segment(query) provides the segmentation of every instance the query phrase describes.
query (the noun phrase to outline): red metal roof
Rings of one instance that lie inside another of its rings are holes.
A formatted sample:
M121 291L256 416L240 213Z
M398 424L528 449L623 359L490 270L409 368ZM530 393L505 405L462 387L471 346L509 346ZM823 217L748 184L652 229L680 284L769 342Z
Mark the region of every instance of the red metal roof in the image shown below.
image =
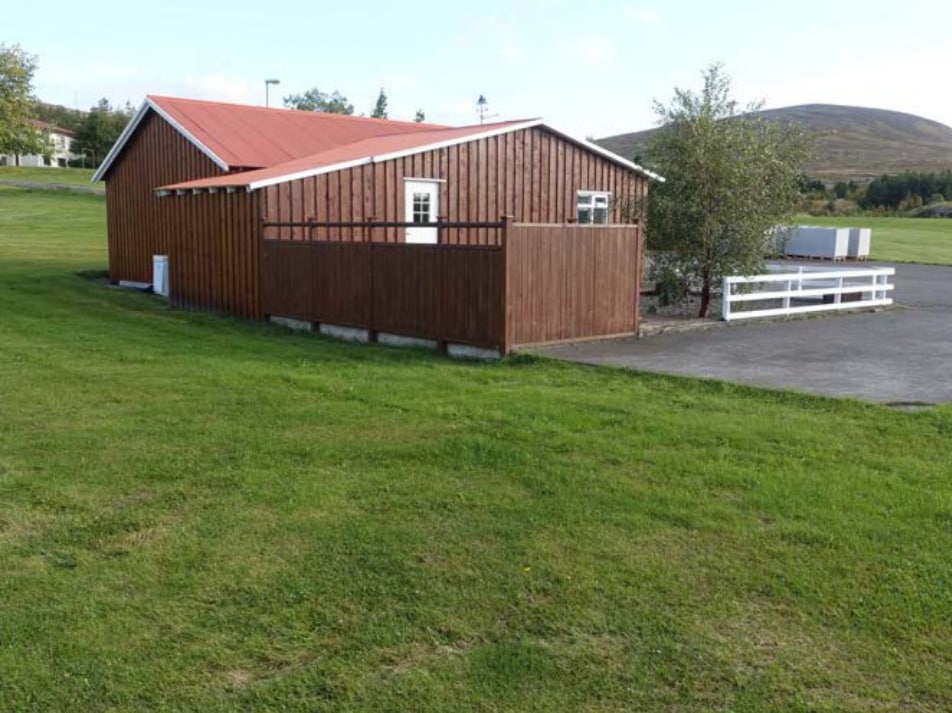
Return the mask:
M430 132L438 125L349 116L326 113L261 107L149 95L148 99L153 105L231 168L258 168L271 166L370 138L385 135Z
M60 134L70 137L75 137L76 133L73 131L42 120L30 119L29 123L37 129L43 131Z
M408 151L424 150L446 143L455 143L537 124L540 120L521 120L452 128L432 128L414 133L393 134L364 139L262 169L214 177L165 186L161 190L201 189L230 187L255 188L304 176L325 172L320 169L334 170L361 163L372 162L375 158L382 160L392 154Z

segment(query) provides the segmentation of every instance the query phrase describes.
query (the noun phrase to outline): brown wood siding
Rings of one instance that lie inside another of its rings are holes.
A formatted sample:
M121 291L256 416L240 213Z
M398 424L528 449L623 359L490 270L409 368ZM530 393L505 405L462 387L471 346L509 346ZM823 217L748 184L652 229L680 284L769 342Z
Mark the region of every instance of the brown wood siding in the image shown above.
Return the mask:
M510 347L598 336L636 333L638 329L638 304L640 281L640 230L638 226L577 226L515 225L508 231L506 239L507 291L507 342Z
M219 311L250 318L262 317L259 267L261 244L258 194L238 191L233 193L169 196L159 199L168 204L174 227L168 244L170 300L182 307Z
M154 113L149 113L106 176L107 222L110 276L113 281L125 280L141 282L152 282L152 255L168 253L175 220L170 205L154 196L154 187L210 176L221 175L223 171L170 125Z
M444 340L495 349L500 347L503 328L504 263L502 249L465 246L413 246L363 242L343 242L264 240L262 250L263 309L266 314L437 340Z
M151 283L153 255L168 255L170 296L172 303L185 307L216 310L247 317L260 317L258 264L260 221L260 195L244 192L157 197L153 190L160 186L224 173L220 168L159 116L151 113L143 122L106 177L108 246L111 279Z
M625 223L625 207L632 201L644 198L648 183L643 176L562 138L541 127L536 127L378 163L280 184L264 190L263 215L269 220L315 219L324 222L375 220L393 222L408 220L405 211L404 179L411 178L441 179L439 217L448 222L495 221L503 215L511 215L519 223L567 223L575 220L577 190L612 191L613 198L610 223ZM373 234L353 228L315 229L313 240L339 240L403 242L405 229L393 228L374 230ZM497 245L495 231L484 229L460 229L444 233L441 239L448 244ZM304 228L283 228L268 237L299 240L308 238ZM288 207L295 201L303 202L303 209L291 211ZM313 204L300 196L315 196Z

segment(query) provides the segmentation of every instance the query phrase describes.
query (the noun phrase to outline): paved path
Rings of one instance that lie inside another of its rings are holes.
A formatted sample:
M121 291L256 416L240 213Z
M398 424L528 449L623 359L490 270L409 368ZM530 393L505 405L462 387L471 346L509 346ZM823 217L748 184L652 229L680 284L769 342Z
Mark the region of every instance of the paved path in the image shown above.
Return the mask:
M712 378L887 403L952 403L952 267L897 264L895 299L899 306L882 312L842 313L822 317L779 322L735 323L718 329L681 333L667 333L638 340L627 339L554 346L537 350L546 355L585 363L618 365L641 370Z
M90 185L58 183L51 183L14 179L0 179L0 185L7 185L29 189L70 192L74 193L91 194L105 196L105 189L100 186Z

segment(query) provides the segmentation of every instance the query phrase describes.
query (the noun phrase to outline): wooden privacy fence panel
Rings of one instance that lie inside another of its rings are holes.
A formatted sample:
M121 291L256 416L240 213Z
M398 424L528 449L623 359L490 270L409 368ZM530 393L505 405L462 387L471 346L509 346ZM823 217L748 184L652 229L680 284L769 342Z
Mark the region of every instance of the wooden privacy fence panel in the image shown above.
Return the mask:
M264 314L390 333L501 350L504 354L516 346L638 332L638 300L640 273L640 234L638 226L516 225L506 225L503 246L415 245L372 242L339 242L296 240L263 240L261 270L263 308Z
M507 234L507 326L509 347L590 337L637 333L638 327L638 300L640 284L640 237L638 225L613 226L539 225L516 224Z
M265 240L262 252L263 309L266 314L444 341L450 341L493 349L501 348L504 328L504 286L505 270L501 248L337 242Z
M504 265L502 249L455 246L411 246L395 244L375 244L372 249L373 261L373 317L376 330L462 343L494 349L501 347L504 327Z
M267 240L263 242L262 259L263 308L264 314L284 316L307 321L321 321L347 326L371 328L372 314L372 276L371 245L358 243L315 243Z

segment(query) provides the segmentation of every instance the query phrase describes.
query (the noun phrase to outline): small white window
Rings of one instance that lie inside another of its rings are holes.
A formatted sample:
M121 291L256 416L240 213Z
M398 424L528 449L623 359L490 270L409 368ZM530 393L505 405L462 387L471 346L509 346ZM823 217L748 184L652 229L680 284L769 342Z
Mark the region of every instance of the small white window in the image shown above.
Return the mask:
M413 193L412 202L412 223L417 224L428 223L432 222L431 215L431 195L428 193Z
M577 223L582 224L608 224L611 193L606 192L586 191L577 191Z

